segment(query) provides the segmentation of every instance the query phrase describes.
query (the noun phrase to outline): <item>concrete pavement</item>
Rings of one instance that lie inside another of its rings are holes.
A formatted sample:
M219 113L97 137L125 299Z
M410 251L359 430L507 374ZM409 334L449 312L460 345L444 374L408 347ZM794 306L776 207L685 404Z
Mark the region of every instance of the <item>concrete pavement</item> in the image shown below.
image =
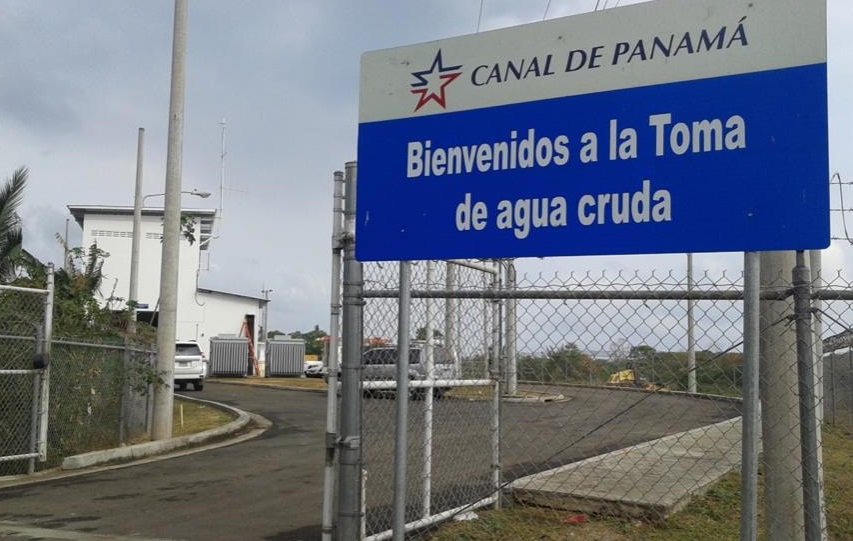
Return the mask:
M656 520L660 520L682 509L694 495L700 494L723 476L739 467L741 456L741 420L739 417L710 425L667 436L518 479L509 485L509 491L516 500L526 503L595 514L615 515Z

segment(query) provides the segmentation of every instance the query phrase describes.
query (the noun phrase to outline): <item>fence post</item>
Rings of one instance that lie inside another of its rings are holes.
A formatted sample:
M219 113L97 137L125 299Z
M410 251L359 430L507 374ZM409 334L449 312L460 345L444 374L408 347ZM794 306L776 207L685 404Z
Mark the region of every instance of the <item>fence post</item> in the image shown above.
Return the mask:
M331 269L330 333L326 363L327 382L325 456L322 519L322 541L331 541L334 528L333 506L334 502L335 473L337 442L337 404L338 370L339 365L338 352L341 306L341 256L342 250L344 178L343 172L335 171L333 178L334 185L333 192L332 258Z
M424 421L422 492L422 518L427 519L431 514L431 507L433 436L434 400L436 392L435 381L435 363L434 332L432 312L432 299L428 297L424 300L426 313L425 332L425 358L421 362L425 363L427 376L430 386L424 390ZM426 290L432 290L434 277L434 261L426 261Z
M796 265L793 270L792 279L794 295L797 343L797 365L800 420L801 457L803 484L804 512L806 541L817 541L821 539L821 512L817 430L817 414L815 402L815 383L813 357L811 306L811 282L809 269L805 264L805 256L803 251L796 251Z
M518 375L517 370L517 299L506 299L506 317L505 332L506 336L505 343L507 363L506 374L506 393L510 396L517 394ZM513 292L517 289L517 280L516 271L513 260L507 260L506 265L506 289Z
M361 353L363 342L363 280L362 265L355 258L355 240L354 236L357 174L356 162L348 162L346 166L345 231L343 242L343 280L341 414L339 450L338 520L336 538L340 541L350 541L358 539L361 531L361 440Z
M54 284L54 264L48 264L47 283L47 293L45 301L44 324L44 342L42 350L45 360L45 366L42 377L41 386L41 403L39 429L39 460L44 463L47 459L47 441L48 435L51 359L53 334Z
M462 377L461 360L458 354L456 345L457 313L457 300L453 298L447 298L445 301L445 346L450 353L454 364L454 374L460 378ZM446 276L446 290L451 293L456 289L457 273L457 269L456 265L449 261L445 262Z
M687 253L687 289L689 297L687 301L687 352L688 374L688 392L693 393L697 393L697 380L695 356L695 329L694 308L695 302L692 297L694 287L693 270L693 253ZM745 259L751 257L745 253Z
M399 266L399 290L397 358L396 376L397 380L394 458L393 533L393 541L403 541L405 536L405 519L407 478L406 473L407 467L408 433L407 429L409 392L409 337L410 315L411 263L407 261L400 261Z
M760 301L760 256L758 252L745 252L744 257L744 330L742 393L743 398L742 433L742 466L741 473L742 499L740 525L740 541L755 541L757 537L757 492L759 449L759 373L760 327L759 307Z
M131 365L130 343L128 335L123 339L124 347L122 354L122 383L120 391L119 435L119 441L122 445L126 442L128 418L127 417L132 390L129 381L128 375Z
M33 376L33 390L31 410L30 441L30 453L39 453L40 418L41 400L41 383L43 372L35 372ZM43 355L44 339L44 329L42 324L36 327L36 334L34 348L35 356ZM27 473L31 475L35 472L35 457L28 458Z
M489 369L491 378L495 381L493 401L493 423L492 427L493 461L493 484L496 492L495 509L500 509L502 504L500 487L502 478L500 452L501 430L502 378L501 361L500 357L501 349L501 303L500 299L493 299L492 304L491 324L492 344L491 361ZM501 264L499 260L494 260L495 272L492 276L490 289L496 292L500 291L502 284Z

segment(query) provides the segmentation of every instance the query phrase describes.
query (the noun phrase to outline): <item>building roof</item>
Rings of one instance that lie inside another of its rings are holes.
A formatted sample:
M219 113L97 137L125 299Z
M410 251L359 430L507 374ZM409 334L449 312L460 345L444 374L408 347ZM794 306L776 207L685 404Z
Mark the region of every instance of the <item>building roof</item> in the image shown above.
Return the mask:
M89 205L68 205L67 207L77 223L83 228L83 217L88 214L107 215L133 215L134 206ZM211 209L182 208L181 213L186 215L197 216L203 218L214 218L216 214L216 209ZM142 214L148 216L162 216L164 212L163 207L146 207L142 209Z
M201 293L221 295L241 298L259 301L259 302L264 303L270 302L270 300L265 298L248 295L239 294L221 291L198 287L197 291Z
M117 216L132 216L134 211L132 206L85 205L84 205L68 205L67 207L77 223L82 229L84 217L88 215ZM198 237L200 249L206 251L213 229L213 224L217 211L212 209L181 208L181 214L198 218L199 228ZM142 216L163 216L164 212L163 207L147 207L141 209Z

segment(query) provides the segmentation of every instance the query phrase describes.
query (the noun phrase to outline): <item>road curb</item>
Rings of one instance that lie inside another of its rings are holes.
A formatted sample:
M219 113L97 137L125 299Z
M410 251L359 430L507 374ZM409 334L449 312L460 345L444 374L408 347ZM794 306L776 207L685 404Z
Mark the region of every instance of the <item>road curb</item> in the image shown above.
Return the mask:
M569 400L562 394L544 393L540 393L536 396L502 395L502 401L513 403L545 403L563 401Z
M114 462L132 461L156 455L163 454L184 448L198 445L233 434L243 429L249 424L251 417L247 412L221 403L180 395L184 399L209 404L236 414L236 419L224 425L198 433L171 439L144 443L70 456L63 459L61 470L76 470Z

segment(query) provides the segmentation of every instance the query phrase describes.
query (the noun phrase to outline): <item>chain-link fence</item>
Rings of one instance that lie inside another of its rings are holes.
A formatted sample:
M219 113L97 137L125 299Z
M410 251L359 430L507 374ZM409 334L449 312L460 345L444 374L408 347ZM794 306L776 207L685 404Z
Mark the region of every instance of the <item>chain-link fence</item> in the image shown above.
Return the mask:
M50 291L0 286L0 476L26 473L59 465L66 456L118 446L144 436L148 430L150 415L150 388L156 379L151 351L120 344L101 344L52 338Z
M741 468L741 426L744 355L744 277L705 273L690 278L680 273L582 273L515 277L511 262L419 262L412 265L410 316L409 386L412 390L406 426L406 453L395 452L395 393L395 375L365 362L361 428L364 534L369 539L391 538L395 490L405 489L405 520L411 539L429 539L429 526L451 518L470 518L485 508L539 509L554 520L580 514L660 521ZM785 288L762 290L762 336L781 335L772 347L762 342L761 383L763 406L763 481L770 486L763 497L786 500L766 507L803 515L800 431L797 385L802 378L798 368L795 306L788 276ZM814 283L814 347L824 363L815 363L817 404L830 427L849 439L851 405L850 323L853 319L852 284L839 274ZM365 264L364 350L387 350L385 365L397 362L399 284L397 264ZM771 537L785 534L788 517L763 515L761 528ZM829 508L829 533L833 532L832 504L841 489L829 473L824 480ZM517 520L517 539L533 539L542 524ZM394 475L395 460L406 460L405 483ZM771 470L781 466L788 481L781 486ZM493 528L495 522L471 521L467 528ZM737 523L734 532L721 532L719 538L738 538Z
M69 340L54 340L52 346L50 368L50 400L48 422L48 459L44 467L59 465L64 457L90 451L118 447L148 435L152 403L150 390L154 380L153 353L147 350L113 344L82 343Z
M46 319L46 305L50 296L48 290L31 289L0 286L0 475L33 471L37 458L44 458L43 431L43 420L40 415L44 410L44 396L42 392L42 383L44 379L43 357L46 329L49 323Z

